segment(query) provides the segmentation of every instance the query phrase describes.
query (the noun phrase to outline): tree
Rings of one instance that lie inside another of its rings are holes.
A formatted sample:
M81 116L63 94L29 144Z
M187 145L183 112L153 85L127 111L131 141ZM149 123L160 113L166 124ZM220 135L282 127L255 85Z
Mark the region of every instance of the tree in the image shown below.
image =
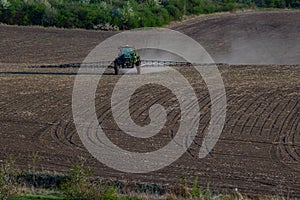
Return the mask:
M8 3L8 0L0 0L0 5L2 9L6 9L11 5L9 1Z
M180 20L182 19L182 15L178 8L173 5L167 5L166 8L168 12L169 13L172 20Z
M44 15L42 19L42 25L47 27L48 26L55 26L57 22L57 10L54 8L48 8L47 10L46 8Z

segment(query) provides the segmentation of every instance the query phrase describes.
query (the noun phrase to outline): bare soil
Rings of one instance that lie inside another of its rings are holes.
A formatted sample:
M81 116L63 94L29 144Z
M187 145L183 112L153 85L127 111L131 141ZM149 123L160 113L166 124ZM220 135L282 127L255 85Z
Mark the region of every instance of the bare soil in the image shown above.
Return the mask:
M31 68L27 66L81 62L92 48L106 38L117 33L76 30L63 30L50 28L5 26L0 25L1 40L0 45L0 136L0 161L10 156L16 157L18 166L25 169L33 165L33 157L38 152L37 166L39 170L62 172L66 171L70 165L78 162L80 156L86 157L88 165L96 170L95 175L107 178L138 182L156 183L170 186L180 182L180 177L186 176L190 184L198 174L200 184L221 190L233 191L236 187L240 191L252 194L273 194L300 197L300 65L279 65L281 58L272 58L276 65L228 65L224 64L219 66L226 89L228 105L226 123L220 139L211 153L204 160L197 157L202 139L207 131L210 117L210 101L207 89L200 76L192 68L183 66L177 68L189 81L196 92L202 113L197 136L189 151L168 167L149 174L127 174L110 169L92 157L83 146L77 134L72 117L72 90L77 68ZM203 20L198 18L173 28L191 36L202 43L217 61L222 61L222 58L231 59L225 55L231 49L234 38L251 38L257 35L264 35L274 39L274 46L278 38L287 39L286 51L291 63L299 64L299 44L299 40L294 41L293 46L289 41L299 37L299 12L285 12L281 13L269 13L235 14ZM99 120L109 138L120 147L140 152L152 151L165 145L171 140L178 127L180 112L176 98L167 89L154 85L147 88L140 88L131 99L130 108L133 117L137 124L143 125L149 123L148 108L155 103L159 103L169 110L166 128L152 138L143 140L131 137L122 133L112 118L110 108L110 97L115 84L120 77L109 75L110 71L99 81L102 87L97 90L96 99L96 108ZM246 43L243 48L248 48Z

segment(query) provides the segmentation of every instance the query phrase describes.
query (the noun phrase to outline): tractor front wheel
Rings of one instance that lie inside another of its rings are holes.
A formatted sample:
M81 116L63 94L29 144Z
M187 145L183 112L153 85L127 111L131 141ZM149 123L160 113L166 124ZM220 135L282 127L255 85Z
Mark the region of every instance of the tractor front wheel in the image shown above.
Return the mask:
M140 65L138 65L136 66L137 72L137 74L141 74L141 70Z
M114 66L115 75L118 75L119 73L119 67L117 63L115 63Z
M137 74L141 74L141 62L139 58L138 60L135 65L136 65L137 73Z

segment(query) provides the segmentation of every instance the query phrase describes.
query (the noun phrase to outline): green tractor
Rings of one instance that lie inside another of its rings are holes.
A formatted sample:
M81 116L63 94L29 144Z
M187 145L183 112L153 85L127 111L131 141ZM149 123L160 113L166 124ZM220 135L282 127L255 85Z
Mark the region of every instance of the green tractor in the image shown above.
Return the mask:
M114 61L114 66L115 74L118 75L119 73L120 68L132 68L136 67L137 69L137 73L140 74L140 68L141 62L140 55L139 57L136 50L134 47L124 46L125 47L120 47L120 52L118 56Z

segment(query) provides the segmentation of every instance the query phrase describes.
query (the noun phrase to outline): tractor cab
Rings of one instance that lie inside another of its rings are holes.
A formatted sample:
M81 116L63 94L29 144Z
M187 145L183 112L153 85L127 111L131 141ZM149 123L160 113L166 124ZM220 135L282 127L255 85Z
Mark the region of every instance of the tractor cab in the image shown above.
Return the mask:
M140 56L138 56L136 49L133 47L127 46L123 46L118 49L120 50L118 56L114 61L114 66L115 74L118 75L119 73L119 69L124 68L132 68L136 67L139 74L139 69L141 62Z
M126 47L121 47L120 48L119 47L120 51L118 55L119 56L124 55L126 57L130 57L130 54L134 52L134 48L133 47L125 46Z

